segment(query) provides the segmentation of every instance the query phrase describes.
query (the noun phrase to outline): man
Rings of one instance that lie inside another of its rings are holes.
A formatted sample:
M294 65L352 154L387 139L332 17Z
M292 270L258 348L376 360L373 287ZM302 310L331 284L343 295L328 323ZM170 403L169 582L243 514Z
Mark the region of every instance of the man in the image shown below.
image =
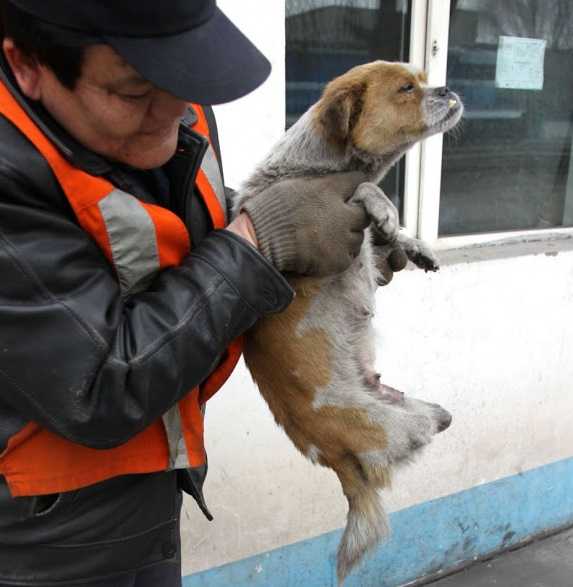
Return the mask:
M255 89L269 74L270 64L215 6L214 0L127 1L67 0L1 0L0 114L0 585L180 586L179 516L182 490L193 495L206 515L210 517L201 489L207 466L202 435L204 403L224 382L240 355L240 336L262 316L285 309L294 295L279 271L304 271L325 274L343 270L358 252L367 220L362 209L344 203L351 194L328 198L329 214L343 229L333 236L330 224L305 213L305 200L292 193L291 223L274 231L272 219L256 232L245 212L228 225L216 131L209 105L231 101ZM324 179L321 195L345 191L343 179ZM275 268L256 247L273 259ZM316 242L322 254L312 253Z

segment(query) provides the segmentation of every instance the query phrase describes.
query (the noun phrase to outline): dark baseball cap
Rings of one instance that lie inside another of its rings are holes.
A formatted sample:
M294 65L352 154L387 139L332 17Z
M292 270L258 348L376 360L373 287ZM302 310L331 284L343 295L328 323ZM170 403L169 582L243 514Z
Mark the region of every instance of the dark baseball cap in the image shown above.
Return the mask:
M111 45L121 57L143 77L160 88L182 99L202 104L218 104L231 101L247 94L263 83L270 73L270 63L262 54L221 11L214 0L9 0L19 9L47 23L85 35L88 39Z

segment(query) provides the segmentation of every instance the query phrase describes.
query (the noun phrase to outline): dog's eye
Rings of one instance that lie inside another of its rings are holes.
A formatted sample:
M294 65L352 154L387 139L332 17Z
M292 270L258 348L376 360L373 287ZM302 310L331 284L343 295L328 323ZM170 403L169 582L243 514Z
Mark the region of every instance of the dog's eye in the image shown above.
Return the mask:
M400 88L399 92L404 93L411 93L415 88L414 84L410 83L407 83Z

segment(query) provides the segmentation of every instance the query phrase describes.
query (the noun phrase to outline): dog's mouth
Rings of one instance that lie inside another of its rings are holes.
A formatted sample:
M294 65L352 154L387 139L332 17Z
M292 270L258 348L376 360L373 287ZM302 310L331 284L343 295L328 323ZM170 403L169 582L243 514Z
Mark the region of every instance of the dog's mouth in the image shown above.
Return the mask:
M446 98L447 102L447 110L445 115L440 121L436 123L436 132L445 132L453 128L458 123L462 116L464 108L460 98L453 92Z
M429 120L429 124L423 138L436 134L446 132L452 129L458 123L462 116L464 109L463 104L458 95L453 92L449 92L447 96L438 99L434 96L429 97L430 102L427 106L426 115Z
M442 122L446 122L456 117L460 114L463 109L463 105L459 100L451 99L448 105L448 112Z

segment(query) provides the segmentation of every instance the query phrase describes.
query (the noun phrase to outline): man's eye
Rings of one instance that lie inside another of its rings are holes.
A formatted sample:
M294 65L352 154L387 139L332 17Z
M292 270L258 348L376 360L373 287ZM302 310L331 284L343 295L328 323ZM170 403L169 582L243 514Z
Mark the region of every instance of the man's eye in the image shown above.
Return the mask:
M404 85L400 88L399 92L404 93L411 93L415 88L414 84L410 83Z
M138 101L143 100L150 96L151 92L147 90L147 92L140 94L118 94L118 96L122 99L129 101Z

